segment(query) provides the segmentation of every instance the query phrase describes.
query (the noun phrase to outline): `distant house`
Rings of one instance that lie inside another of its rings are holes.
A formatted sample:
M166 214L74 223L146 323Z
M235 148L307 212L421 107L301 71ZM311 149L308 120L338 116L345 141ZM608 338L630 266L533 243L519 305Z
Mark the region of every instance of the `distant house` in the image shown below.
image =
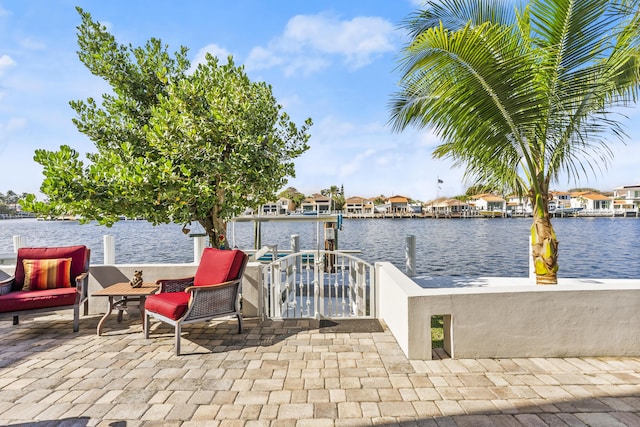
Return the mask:
M278 214L287 214L295 211L296 207L295 203L290 199L284 197L280 197L277 202L278 208Z
M438 199L438 200L429 205L430 212L435 216L448 217L456 217L463 216L470 212L470 208L469 204L460 200L456 199Z
M571 193L563 191L551 191L550 194L552 199L555 203L556 208L571 208Z
M614 188L613 197L616 203L616 208L628 210L638 210L640 207L640 185L628 185Z
M613 205L613 200L612 198L599 193L591 192L579 192L571 194L571 208L582 208L588 211L598 211L611 210Z
M533 212L532 206L529 198L525 196L521 197L515 194L513 194L506 197L506 209L513 214L522 215L531 215Z
M409 205L410 199L404 196L397 195L391 197L387 199L386 203L385 203L387 207L386 212L393 213L402 213L411 212Z
M326 213L330 212L330 205L331 201L328 196L324 196L320 194L315 194L312 196L304 199L301 204L301 209L303 213L313 212L322 213Z
M473 196L472 197L475 207L479 211L489 211L493 212L495 211L506 212L506 201L501 197L490 193L486 193Z
M373 213L374 209L374 204L372 200L368 199L358 196L354 196L346 199L344 209L347 214L369 214Z
M260 214L265 215L274 215L278 214L278 204L274 202L270 202L262 205L260 209Z

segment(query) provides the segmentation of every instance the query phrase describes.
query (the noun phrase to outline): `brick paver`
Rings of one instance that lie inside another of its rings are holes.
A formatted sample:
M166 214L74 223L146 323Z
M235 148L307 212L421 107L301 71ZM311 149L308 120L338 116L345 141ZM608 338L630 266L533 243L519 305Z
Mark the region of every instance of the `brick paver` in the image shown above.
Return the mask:
M640 358L596 357L407 361L390 332L324 332L314 320L266 321L246 319L244 332L238 335L236 320L221 320L183 327L182 356L174 356L172 328L153 322L151 338L144 340L139 320L134 317L122 323L106 322L103 337L94 333L100 316L82 317L80 333L72 333L70 314L61 313L33 318L23 318L17 327L4 319L0 323L0 425L143 426L166 426L329 427L382 425L450 427L477 426L640 426Z

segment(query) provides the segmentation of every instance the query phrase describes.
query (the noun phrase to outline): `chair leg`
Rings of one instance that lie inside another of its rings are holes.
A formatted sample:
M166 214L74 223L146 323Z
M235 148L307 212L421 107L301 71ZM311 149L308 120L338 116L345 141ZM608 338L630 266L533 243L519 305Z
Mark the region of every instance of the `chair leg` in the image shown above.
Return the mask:
M73 328L73 332L78 332L79 330L79 324L80 308L78 304L75 304L73 309L74 313Z
M145 313L144 318L144 325L143 323L144 335L145 339L148 339L149 337L149 315Z
M13 316L13 325L18 325L19 323L19 316Z
M241 314L239 313L237 314L238 324L238 334L241 334L243 329L243 319Z
M175 353L178 357L180 354L180 345L181 331L181 327L180 323L176 323L175 328Z

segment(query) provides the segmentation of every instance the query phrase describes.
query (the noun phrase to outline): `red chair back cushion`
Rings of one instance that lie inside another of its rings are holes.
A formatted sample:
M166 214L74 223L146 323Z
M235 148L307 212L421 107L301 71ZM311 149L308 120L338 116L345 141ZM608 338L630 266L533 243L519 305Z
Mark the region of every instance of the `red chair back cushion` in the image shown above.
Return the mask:
M79 275L83 273L88 265L88 250L86 246L82 245L77 246L59 247L23 248L18 249L15 276L15 281L13 287L14 290L21 290L24 284L25 272L23 262L24 259L44 259L71 258L71 267L70 276L72 286L75 286L75 278Z
M218 284L229 281L234 280L238 278L244 261L245 254L239 250L222 250L214 248L205 248L199 265L194 277L194 286L202 286Z

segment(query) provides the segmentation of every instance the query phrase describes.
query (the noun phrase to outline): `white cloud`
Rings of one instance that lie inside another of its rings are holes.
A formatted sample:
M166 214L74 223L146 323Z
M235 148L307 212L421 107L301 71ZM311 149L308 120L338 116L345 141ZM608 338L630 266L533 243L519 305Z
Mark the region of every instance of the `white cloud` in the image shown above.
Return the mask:
M282 66L288 76L296 73L309 74L328 67L334 57L340 58L349 69L354 70L362 67L372 62L376 56L395 50L398 36L394 31L394 25L385 19L378 17L356 17L351 20L342 20L332 15L320 14L318 15L298 15L290 19L282 35L270 41L267 47L257 47L252 50L246 62L248 68L256 70Z
M262 47L255 47L250 51L247 61L247 68L256 69L265 69L280 65L284 62L283 58L275 54L275 52L269 50Z
M5 126L0 125L4 129L9 132L17 130L24 128L27 122L28 121L24 118L10 118L7 122Z
M21 46L28 50L37 51L45 50L46 48L46 44L42 41L35 40L31 38L26 38L22 40L21 39L20 44Z
M24 118L9 118L8 122L0 122L0 153L4 148L8 144L6 136L10 133L23 128L26 126L27 120Z
M4 71L13 66L16 64L14 60L9 56L5 54L1 56L0 57L0 75L1 77L4 72Z
M193 59L190 67L189 72L193 72L199 64L202 64L206 62L206 54L208 53L213 56L218 58L221 64L226 63L228 56L232 54L226 49L215 44L208 44L200 49L197 53Z
M11 12L6 9L5 9L0 6L0 17L3 17L11 15Z

